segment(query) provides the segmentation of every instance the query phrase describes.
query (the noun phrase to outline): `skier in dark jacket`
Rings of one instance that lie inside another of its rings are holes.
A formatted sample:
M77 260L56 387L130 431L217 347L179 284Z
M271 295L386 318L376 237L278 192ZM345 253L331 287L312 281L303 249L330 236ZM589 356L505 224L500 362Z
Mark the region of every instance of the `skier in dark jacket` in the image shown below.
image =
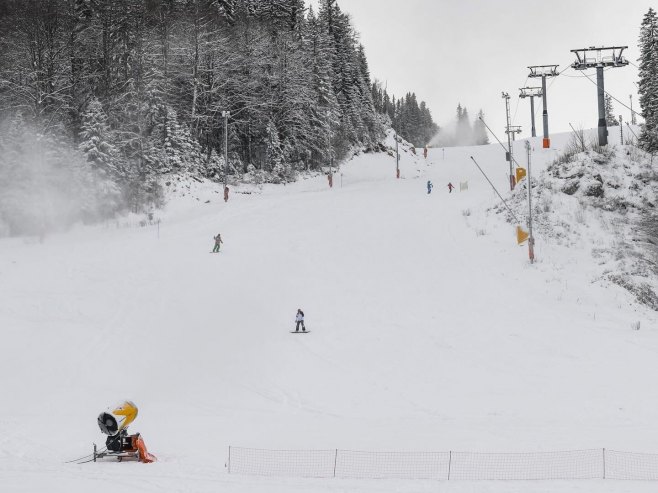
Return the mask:
M306 331L304 323L304 312L300 309L298 309L295 319L296 323L296 330L294 331L298 332L299 330L300 324L304 333Z
M449 193L451 193L454 188L455 188L450 181L447 186L449 190Z
M427 194L430 194L432 190L433 186L432 182L429 179L427 182Z

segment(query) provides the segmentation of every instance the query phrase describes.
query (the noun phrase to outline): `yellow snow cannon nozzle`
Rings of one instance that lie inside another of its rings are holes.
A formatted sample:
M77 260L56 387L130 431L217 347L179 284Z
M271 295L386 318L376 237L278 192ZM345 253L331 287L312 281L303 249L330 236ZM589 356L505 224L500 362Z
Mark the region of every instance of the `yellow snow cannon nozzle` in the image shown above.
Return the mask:
M117 405L109 408L108 411L101 413L98 418L98 423L102 432L108 435L115 435L128 427L136 418L138 414L138 407L131 401L127 400Z

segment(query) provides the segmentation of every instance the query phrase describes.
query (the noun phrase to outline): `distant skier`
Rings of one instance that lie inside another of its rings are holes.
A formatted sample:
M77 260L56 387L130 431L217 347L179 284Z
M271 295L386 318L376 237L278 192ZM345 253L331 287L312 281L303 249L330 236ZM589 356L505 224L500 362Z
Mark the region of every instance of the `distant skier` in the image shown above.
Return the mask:
M220 251L220 247L223 242L220 233L218 233L214 238L215 244L212 253L217 253Z
M304 312L300 309L298 309L295 319L296 323L296 328L295 332L299 332L299 330L300 324L304 333L306 331L304 323Z
M423 151L423 155L426 160L427 158L428 152L428 148L426 144Z
M452 185L453 184L449 182L447 186L448 186L449 192L450 194L455 187Z
M433 186L432 182L429 179L427 182L427 194L431 194L431 193Z

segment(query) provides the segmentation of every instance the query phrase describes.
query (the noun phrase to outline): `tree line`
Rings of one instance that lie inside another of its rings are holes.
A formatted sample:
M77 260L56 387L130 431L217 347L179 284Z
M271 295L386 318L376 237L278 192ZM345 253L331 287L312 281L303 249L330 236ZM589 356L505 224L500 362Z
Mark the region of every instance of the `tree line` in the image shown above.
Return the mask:
M418 147L422 147L428 144L440 129L433 120L429 109L423 100L419 105L415 93L411 92L396 100L395 96L390 96L387 91L378 80L372 84L372 96L376 111L388 116L392 128L403 138Z
M374 149L385 133L388 112L375 105L367 58L349 17L334 0L320 0L317 12L300 0L3 0L0 5L0 160L0 236L53 223L53 202L62 205L62 218L81 216L90 221L126 207L137 212L161 204L160 177L168 173L186 173L213 178L260 174L262 179L276 182L293 179L296 171L319 169L357 149ZM422 105L417 110L411 101L391 119L398 123L408 111L426 119L430 112ZM222 113L228 110L228 162L223 157L224 131Z
M640 138L640 144L647 152L654 153L658 152L658 17L654 9L650 8L644 17L640 27L639 48L640 53L638 91L642 115L645 121Z

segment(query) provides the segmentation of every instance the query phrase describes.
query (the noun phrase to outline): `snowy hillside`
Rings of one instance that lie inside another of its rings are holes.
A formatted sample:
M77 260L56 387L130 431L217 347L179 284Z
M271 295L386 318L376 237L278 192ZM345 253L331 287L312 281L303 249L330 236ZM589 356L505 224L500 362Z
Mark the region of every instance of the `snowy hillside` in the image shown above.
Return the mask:
M562 153L555 162L549 164L547 171L533 180L535 199L533 210L535 226L549 243L587 250L595 260L598 272L592 276L592 282L612 282L629 290L640 303L658 311L658 270L656 266L655 245L647 229L646 221L654 215L658 193L658 177L650 155L631 145L620 145L607 149L582 150L573 136L567 151ZM527 189L525 181L516 191L513 201L518 215L527 216Z
M656 365L658 316L622 287L597 280L609 265L609 254L592 256L592 244L615 245L614 234L589 220L603 213L588 206L579 220L573 207L578 197L555 189L550 198L553 215L538 219L535 265L531 265L496 197L469 157L473 155L505 197L508 168L499 145L470 148L431 149L427 160L403 148L400 180L395 179L395 159L387 153L359 155L341 167L330 190L325 176L308 176L293 184L233 187L227 204L217 188L193 182L179 186L157 222L141 227L134 221L77 230L38 241L19 238L0 240L0 325L4 337L0 362L0 490L9 492L164 491L214 492L437 491L437 482L282 479L229 475L225 468L228 445L253 448L521 452L601 448L658 453ZM107 406L123 398L133 399L141 411L131 431L140 431L158 463L63 464L104 441L94 420ZM443 492L653 491L655 484L639 482L551 482L451 482L439 484ZM538 139L533 144L533 171L538 178L570 140L568 135L553 136L554 149L542 150ZM304 309L310 335L289 334L297 308ZM221 253L211 255L212 237L220 231L224 240ZM512 202L520 213L524 205L520 190ZM523 142L517 142L516 158L524 164ZM560 232L560 228L578 232L585 241ZM428 179L436 186L430 195L425 189ZM449 181L458 188L448 194ZM537 199L540 209L549 198Z

